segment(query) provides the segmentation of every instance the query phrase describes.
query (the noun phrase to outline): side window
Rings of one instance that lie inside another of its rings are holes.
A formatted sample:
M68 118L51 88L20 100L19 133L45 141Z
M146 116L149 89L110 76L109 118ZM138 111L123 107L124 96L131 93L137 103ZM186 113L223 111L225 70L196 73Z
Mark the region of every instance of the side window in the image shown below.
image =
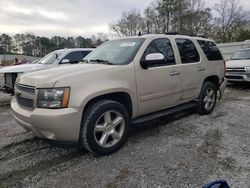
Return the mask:
M82 51L82 58L84 58L92 51Z
M183 64L191 63L195 63L200 61L200 57L198 52L194 44L191 40L185 39L176 39L177 46L180 54L181 60Z
M208 60L212 61L223 60L223 58L220 52L215 43L210 41L198 40L198 42L200 46L205 54Z
M145 60L148 54L159 53L163 54L164 58L165 59L161 62L150 65L150 67L154 67L161 66L171 65L175 64L175 58L174 54L170 41L167 39L157 39L153 41L149 44L149 45L145 51L143 55L142 60Z
M64 57L63 59L69 59L69 62L72 64L80 62L83 58L83 56L81 52L79 51L74 51L76 52L71 52Z

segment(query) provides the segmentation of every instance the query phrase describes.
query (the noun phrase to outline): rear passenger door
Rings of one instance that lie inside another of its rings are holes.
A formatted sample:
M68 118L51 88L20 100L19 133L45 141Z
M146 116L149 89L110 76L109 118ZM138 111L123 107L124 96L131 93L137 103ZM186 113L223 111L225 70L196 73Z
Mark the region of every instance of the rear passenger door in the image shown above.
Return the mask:
M193 99L198 97L203 81L205 68L202 62L202 59L199 52L197 51L197 42L195 46L195 42L190 39L180 38L175 39L175 40L179 53L179 57L182 64L181 67L180 76L182 92L181 97L182 101L185 101Z

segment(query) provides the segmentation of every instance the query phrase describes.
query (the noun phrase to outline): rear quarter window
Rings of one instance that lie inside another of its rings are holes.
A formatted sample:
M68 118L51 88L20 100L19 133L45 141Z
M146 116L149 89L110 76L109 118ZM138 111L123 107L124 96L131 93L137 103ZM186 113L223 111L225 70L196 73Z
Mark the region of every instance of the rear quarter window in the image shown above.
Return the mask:
M214 42L210 41L198 40L198 42L204 53L209 61L212 61L223 60L223 58L218 48Z

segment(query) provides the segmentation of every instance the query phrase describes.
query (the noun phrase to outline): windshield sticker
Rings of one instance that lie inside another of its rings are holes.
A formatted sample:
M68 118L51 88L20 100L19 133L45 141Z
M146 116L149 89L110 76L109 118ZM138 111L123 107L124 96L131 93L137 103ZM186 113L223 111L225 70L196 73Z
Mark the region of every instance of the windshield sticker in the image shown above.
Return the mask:
M125 42L127 43L123 43L119 46L124 47L132 47L137 43L133 42Z

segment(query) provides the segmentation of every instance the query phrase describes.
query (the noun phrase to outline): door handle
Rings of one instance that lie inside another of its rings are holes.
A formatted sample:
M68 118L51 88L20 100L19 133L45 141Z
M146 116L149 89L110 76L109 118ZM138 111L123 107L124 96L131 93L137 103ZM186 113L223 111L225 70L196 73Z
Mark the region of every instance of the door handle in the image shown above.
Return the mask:
M170 76L176 76L180 74L180 72L174 71L170 73Z
M205 68L204 67L200 67L199 66L198 71L205 71Z

